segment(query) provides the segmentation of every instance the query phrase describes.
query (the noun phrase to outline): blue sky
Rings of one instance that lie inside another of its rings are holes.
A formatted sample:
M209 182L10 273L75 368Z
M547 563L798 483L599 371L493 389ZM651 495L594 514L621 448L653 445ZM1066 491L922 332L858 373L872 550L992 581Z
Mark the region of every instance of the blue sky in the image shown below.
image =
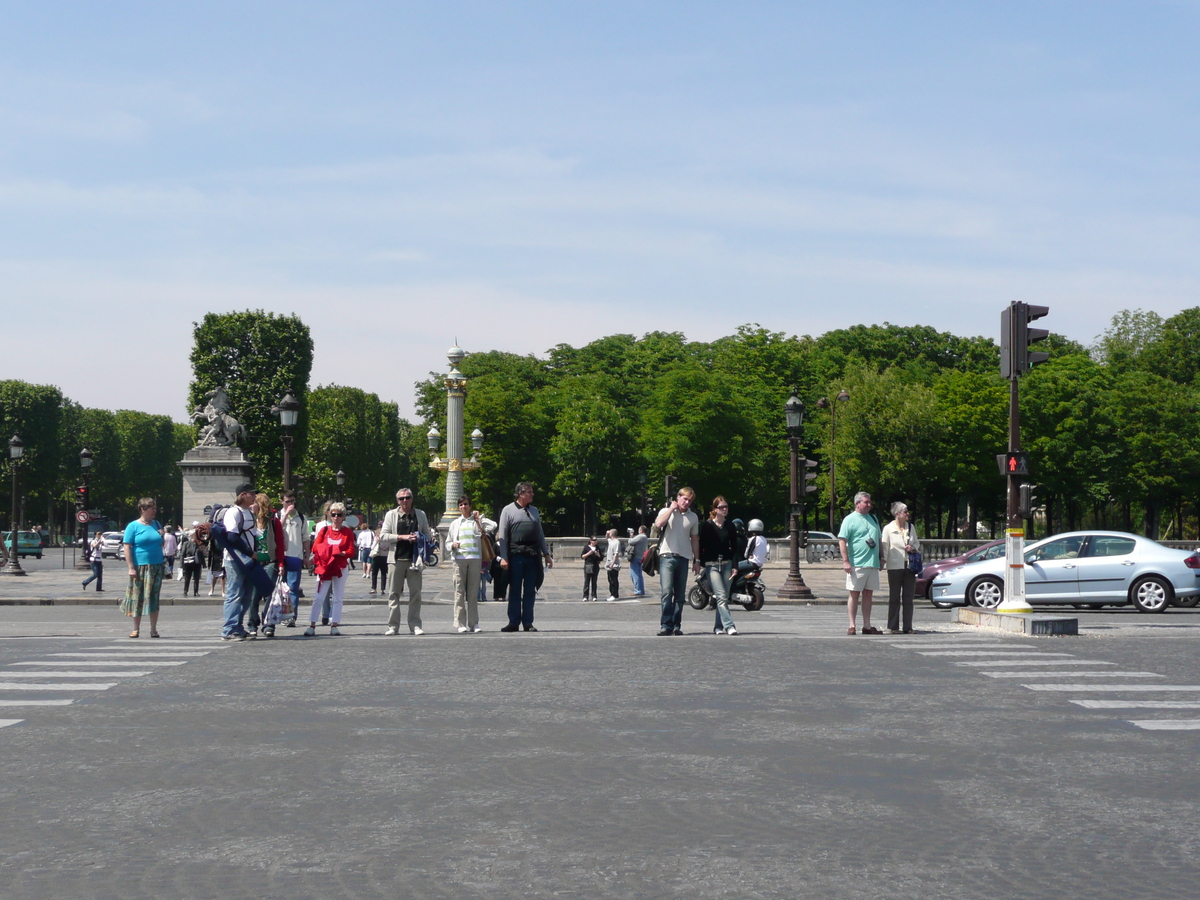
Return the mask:
M1152 309L1165 316L1200 303L1197 204L1197 3L336 3L41 3L0 7L0 334L0 376L56 384L82 404L184 415L192 323L206 312L258 308L301 315L317 342L312 383L355 384L412 411L412 382L443 366L446 346L531 353L612 333L670 329L708 340L747 322L798 335L883 320L997 337L999 312L1012 299L1050 306L1046 326L1088 344L1122 308Z

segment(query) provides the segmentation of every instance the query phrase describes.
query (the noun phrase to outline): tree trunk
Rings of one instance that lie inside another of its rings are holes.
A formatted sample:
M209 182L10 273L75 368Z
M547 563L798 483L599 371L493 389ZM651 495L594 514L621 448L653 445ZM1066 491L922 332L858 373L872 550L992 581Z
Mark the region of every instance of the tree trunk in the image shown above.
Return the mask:
M977 514L974 496L968 496L967 501L967 520L965 537L972 539L977 539L977 528L976 524Z
M1157 511L1152 501L1148 499L1145 503L1143 512L1144 532L1146 536L1152 540L1158 540L1158 530Z

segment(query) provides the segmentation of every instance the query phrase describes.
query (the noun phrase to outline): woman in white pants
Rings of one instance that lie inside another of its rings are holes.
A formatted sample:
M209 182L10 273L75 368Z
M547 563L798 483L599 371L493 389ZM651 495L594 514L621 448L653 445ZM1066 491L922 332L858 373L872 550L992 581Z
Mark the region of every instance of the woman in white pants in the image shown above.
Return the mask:
M345 586L350 571L349 564L356 551L354 531L343 525L346 514L344 504L334 502L329 508L330 525L320 528L312 545L314 568L319 580L310 615L310 625L303 635L307 637L315 636L315 627L325 599L332 589L332 598L329 615L331 627L330 634L335 636L340 634L339 626Z

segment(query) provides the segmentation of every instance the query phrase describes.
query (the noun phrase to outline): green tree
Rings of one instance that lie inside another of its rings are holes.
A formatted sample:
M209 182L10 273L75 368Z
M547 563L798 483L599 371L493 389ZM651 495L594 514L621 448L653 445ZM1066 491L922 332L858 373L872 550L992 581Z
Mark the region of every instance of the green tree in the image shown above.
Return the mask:
M19 463L19 490L22 496L29 498L28 510L32 512L36 501L44 502L61 494L61 444L58 439L62 413L63 396L57 388L45 385L36 385L16 380L0 381L0 452L5 462L0 479L0 516L5 522L9 522L12 505L12 462L9 457L8 440L16 433L24 444L24 453Z
M259 310L221 314L208 313L199 324L194 322L193 375L188 398L189 414L203 404L206 392L225 386L231 403L231 412L248 431L242 447L256 468L256 481L273 492L282 485L282 456L279 420L269 411L289 390L301 404L298 421L294 431L293 457L301 461L307 449L309 421L306 400L314 347L309 329L297 316L284 316Z

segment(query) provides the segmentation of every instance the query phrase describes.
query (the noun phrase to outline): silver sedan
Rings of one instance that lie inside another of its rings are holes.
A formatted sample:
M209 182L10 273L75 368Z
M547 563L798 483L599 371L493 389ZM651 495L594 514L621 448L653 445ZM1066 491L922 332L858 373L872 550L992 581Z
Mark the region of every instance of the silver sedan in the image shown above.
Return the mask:
M1133 604L1140 612L1161 612L1174 603L1192 606L1200 595L1200 552L1168 548L1152 540L1123 532L1090 531L1061 534L1029 544L1025 549L1026 598L1031 606L1044 605L1104 606ZM1006 557L967 564L937 575L930 591L934 603L994 608L1003 600Z

